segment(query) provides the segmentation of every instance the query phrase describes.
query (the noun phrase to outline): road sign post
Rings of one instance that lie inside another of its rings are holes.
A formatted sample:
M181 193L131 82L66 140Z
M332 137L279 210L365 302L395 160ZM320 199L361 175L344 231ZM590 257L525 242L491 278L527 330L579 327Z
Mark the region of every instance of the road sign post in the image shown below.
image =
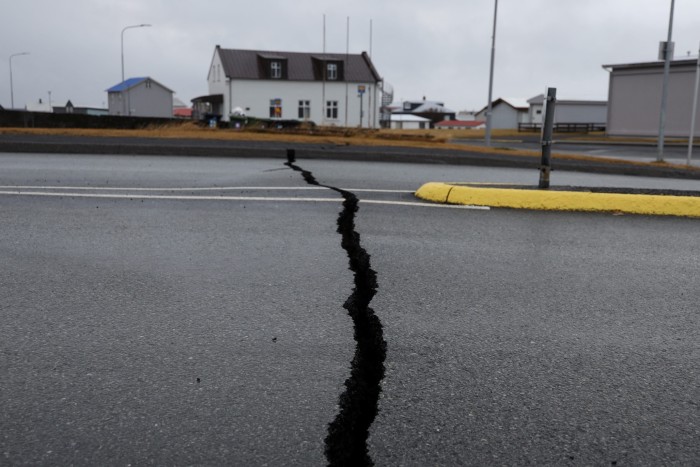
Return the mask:
M362 128L363 118L363 97L366 91L366 86L364 85L358 85L358 96L360 100L360 125L359 123L360 128Z
M553 132L554 115L556 103L556 88L547 88L547 94L544 103L544 122L542 127L541 144L542 150L539 185L539 189L548 189L550 185L551 157L552 136Z

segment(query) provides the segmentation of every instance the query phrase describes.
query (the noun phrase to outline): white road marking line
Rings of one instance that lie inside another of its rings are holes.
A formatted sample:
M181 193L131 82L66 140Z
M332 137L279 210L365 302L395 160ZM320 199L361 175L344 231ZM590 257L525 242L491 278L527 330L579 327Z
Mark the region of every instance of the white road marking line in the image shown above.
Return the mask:
M76 193L64 192L60 193L44 192L22 191L0 191L0 195L17 196L56 197L88 198L109 199L135 199L146 200L150 199L163 200L194 200L217 201L263 201L286 202L329 202L338 203L344 200L341 198L304 198L282 197L258 197L236 196L217 196L151 195L110 194L88 193ZM431 203L372 200L364 200L360 199L360 203L385 205L439 208L457 209L480 210L489 210L489 207L479 206L435 204Z
M369 204L378 204L389 205L408 206L431 207L435 207L451 209L458 209L481 210L490 210L490 207L486 206L462 205L457 205L439 204L419 202L386 201L378 200L372 200L360 199L360 203Z
M279 191L310 190L328 190L328 188L322 187L188 187L165 187L161 188L147 187L82 187L60 186L0 186L0 189L9 190L19 190L23 189L36 190L68 190L91 191L168 191L176 192L187 191L218 191L241 190ZM385 193L414 193L415 190L398 190L376 189L353 189L343 188L344 190L354 192Z

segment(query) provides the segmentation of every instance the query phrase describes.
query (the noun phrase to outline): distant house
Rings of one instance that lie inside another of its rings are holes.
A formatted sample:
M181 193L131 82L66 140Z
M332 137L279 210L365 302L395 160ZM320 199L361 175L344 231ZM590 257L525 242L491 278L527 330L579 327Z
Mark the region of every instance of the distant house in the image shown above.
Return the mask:
M412 129L426 129L430 128L431 120L426 118L415 115L405 114L392 114L390 117L390 128L395 129L403 129L407 130Z
M530 123L529 118L529 104L526 99L518 98L498 98L492 102L492 108L491 129L518 129L519 123ZM485 107L478 112L476 116L478 120L486 121L486 117L487 107Z
M60 114L77 114L98 116L103 115L108 115L109 113L108 109L92 107L88 107L74 106L72 102L69 99L64 106L53 106L53 113Z
M52 113L53 111L51 105L47 102L43 101L43 99L39 98L38 101L28 103L25 107L27 111L33 112L37 112Z
M607 134L615 136L657 136L659 129L664 61L606 65L602 65L610 73L607 117ZM668 97L666 109L665 135L675 137L689 137L693 102L694 88L697 60L693 59L671 60L668 87ZM700 118L697 118L694 134L700 134Z
M391 111L392 117L395 115L412 115L428 119L431 122L430 127L432 128L438 122L445 120L454 120L456 116L456 112L445 107L444 103L437 101L429 101L424 99L415 101L405 101L398 103L391 103L388 107Z
M448 129L452 130L457 129L481 129L485 128L485 121L470 120L472 121L458 120L445 120L447 121L442 121L435 124L435 129Z
M192 118L193 113L193 109L187 106L183 101L176 97L173 97L173 115L175 118L188 119Z
M466 110L462 110L457 113L456 118L457 120L468 121L472 121L477 120L476 116L477 112L478 111Z
M607 101L601 100L581 100L563 99L557 98L555 107L554 120L554 124L593 124L601 126L605 126L607 118ZM529 106L529 123L537 124L541 124L543 120L543 113L544 95L540 94L528 100Z
M173 91L148 76L128 79L108 89L108 103L109 115L172 118L173 114Z
M378 127L381 101L381 79L368 54L339 54L263 51L257 50L224 49L217 45L209 68L208 80L209 94L192 100L197 118L217 118L227 122L236 114L263 119L311 121L321 125L332 125L354 127Z

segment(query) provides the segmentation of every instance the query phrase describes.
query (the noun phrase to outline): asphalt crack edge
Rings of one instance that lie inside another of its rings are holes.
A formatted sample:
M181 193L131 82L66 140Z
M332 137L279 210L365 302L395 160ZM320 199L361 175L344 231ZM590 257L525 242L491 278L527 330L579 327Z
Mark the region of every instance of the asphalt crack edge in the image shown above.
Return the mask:
M311 185L327 188L340 194L343 198L343 208L337 219L337 231L341 236L341 246L346 251L349 262L349 269L354 273L354 286L352 292L343 305L353 322L356 345L349 378L344 383L346 389L339 397L339 411L335 418L328 426L328 433L325 439L325 454L329 466L370 466L374 464L368 452L367 441L370 428L377 414L381 383L385 373L386 343L383 336L383 328L381 322L369 305L378 289L376 272L371 268L370 256L361 245L360 235L355 229L355 217L359 207L359 200L354 193L335 187L319 183L311 172L303 169L296 164L295 150L288 149L286 166L300 173L306 182Z

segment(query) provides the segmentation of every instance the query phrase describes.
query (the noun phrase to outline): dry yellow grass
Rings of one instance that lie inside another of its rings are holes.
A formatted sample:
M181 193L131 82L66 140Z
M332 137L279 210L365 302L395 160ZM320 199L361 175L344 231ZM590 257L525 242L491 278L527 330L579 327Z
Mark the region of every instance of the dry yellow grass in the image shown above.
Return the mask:
M476 153L529 157L540 157L540 151L519 150L463 144L451 143L452 139L484 139L484 130L393 130L389 129L373 130L334 128L325 128L290 130L256 130L212 129L190 122L151 127L144 129L121 130L117 129L90 129L22 128L0 128L0 134L53 135L83 136L90 137L133 137L179 139L202 139L232 141L260 141L306 143L321 143L354 146L379 146L408 147L430 149L446 149ZM603 162L614 164L628 164L644 166L652 165L676 168L695 171L700 169L666 163L647 163L611 158L558 154L554 153L552 158L573 160ZM492 138L518 136L523 134L513 130L493 130Z

